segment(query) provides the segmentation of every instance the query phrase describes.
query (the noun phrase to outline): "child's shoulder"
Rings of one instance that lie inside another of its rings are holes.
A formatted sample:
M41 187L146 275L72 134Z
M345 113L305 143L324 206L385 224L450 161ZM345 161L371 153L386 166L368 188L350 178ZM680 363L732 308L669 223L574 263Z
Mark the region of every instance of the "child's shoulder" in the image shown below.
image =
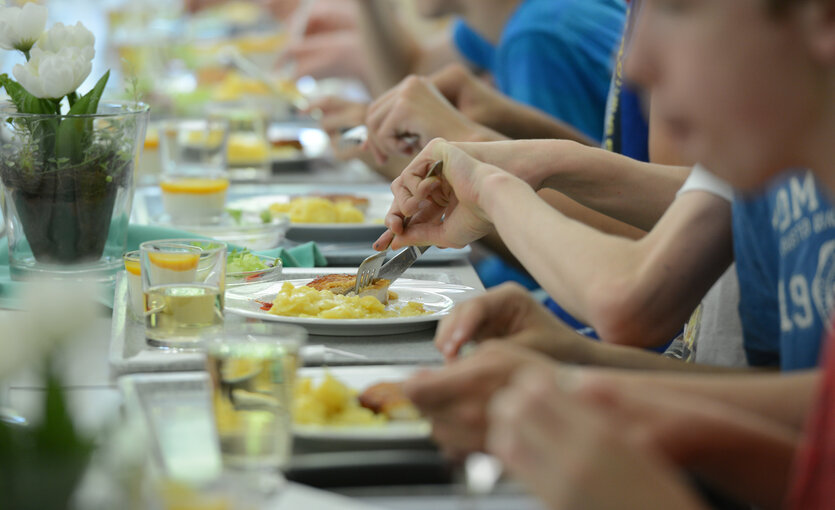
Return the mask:
M626 14L624 3L619 0L525 0L520 6L508 22L502 35L501 45L508 45L521 39L533 37L541 39L543 36L561 39L576 39L592 36L610 35L614 38L620 37Z

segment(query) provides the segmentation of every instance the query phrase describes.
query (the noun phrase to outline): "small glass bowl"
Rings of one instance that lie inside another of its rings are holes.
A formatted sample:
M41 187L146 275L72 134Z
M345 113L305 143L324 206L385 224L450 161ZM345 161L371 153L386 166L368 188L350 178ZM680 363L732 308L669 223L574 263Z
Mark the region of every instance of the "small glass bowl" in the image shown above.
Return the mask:
M270 268L251 271L228 273L226 275L226 287L238 286L247 284L269 282L277 281L281 279L283 269L283 265L281 259L258 255L256 255L266 263Z

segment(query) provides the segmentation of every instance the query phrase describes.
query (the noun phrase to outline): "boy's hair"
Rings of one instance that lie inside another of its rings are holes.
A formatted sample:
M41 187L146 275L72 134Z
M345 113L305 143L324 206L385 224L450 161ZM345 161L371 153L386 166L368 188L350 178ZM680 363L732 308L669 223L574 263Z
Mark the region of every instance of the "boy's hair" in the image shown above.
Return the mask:
M772 11L779 13L783 13L789 8L797 5L807 0L766 0L769 7Z

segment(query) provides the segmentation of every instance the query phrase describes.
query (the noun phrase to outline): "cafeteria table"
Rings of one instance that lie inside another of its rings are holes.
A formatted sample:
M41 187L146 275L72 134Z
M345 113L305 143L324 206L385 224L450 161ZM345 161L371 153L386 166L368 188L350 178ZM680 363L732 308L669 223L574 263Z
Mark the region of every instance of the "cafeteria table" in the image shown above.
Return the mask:
M407 470L402 483L360 483L347 487L330 486L324 491L292 482L276 501L264 507L278 510L300 508L346 510L367 508L412 509L538 509L542 507L515 483L501 482L489 496L479 497L468 495L461 480L462 469L451 470L447 470L455 475L443 483L414 483ZM98 317L84 334L67 341L59 366L69 405L79 429L91 435L100 432L105 425L124 422L125 400L119 389L118 377L126 373L155 371L153 366L134 366L114 360L114 342L123 341L142 329L141 324L124 323L126 331L120 331L112 309L102 306ZM358 364L385 364L439 366L444 361L433 344L434 329L405 334L376 337L310 337L308 344L320 344L367 357ZM332 161L320 161L308 168L275 173L264 190L271 190L283 185L295 189L337 186L345 193L379 192L388 188L385 180L358 162L343 164ZM25 371L9 380L0 381L0 407L10 407L29 420L37 420L44 385L37 373ZM415 265L403 277L444 281L484 290L472 265L465 259L445 263ZM152 184L154 176L140 176L139 183ZM434 451L429 444L423 456L431 460ZM331 364L349 365L351 360L341 359ZM18 312L0 309L0 317ZM136 348L126 344L115 350ZM250 189L252 184L242 184L240 189ZM114 339L114 334L126 336Z
M325 493L293 482L269 508L284 509L304 504L311 508L349 509L354 508L428 508L447 509L540 508L537 502L527 496L514 483L501 483L493 493L486 497L468 496L459 475L448 481L416 484L409 480L409 470L405 466L403 484L389 482L385 485L362 483L347 487L328 486ZM113 322L111 310L101 307L101 314L84 334L68 342L59 365L70 408L80 430L92 434L119 419L123 412L123 399L118 388L117 375L108 359L112 337ZM432 344L433 333L432 329L405 335L375 338L335 338L311 336L309 342L337 346L343 350L365 355L375 362L437 366L443 360ZM44 383L32 372L23 372L0 386L0 405L12 408L28 419L37 420ZM472 266L466 260L442 265L410 268L410 273L446 275L465 285L479 289L483 288ZM0 314L13 314L18 312L0 310ZM349 500L335 495L348 496Z

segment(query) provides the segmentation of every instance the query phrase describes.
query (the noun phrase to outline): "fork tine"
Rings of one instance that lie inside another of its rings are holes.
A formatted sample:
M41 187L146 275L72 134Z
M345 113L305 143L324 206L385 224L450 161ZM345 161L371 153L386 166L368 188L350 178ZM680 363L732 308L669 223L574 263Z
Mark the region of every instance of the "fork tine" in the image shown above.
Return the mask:
M371 285L378 274L385 258L386 252L378 252L366 258L360 265L358 269L355 287L354 291L358 294L361 289Z

